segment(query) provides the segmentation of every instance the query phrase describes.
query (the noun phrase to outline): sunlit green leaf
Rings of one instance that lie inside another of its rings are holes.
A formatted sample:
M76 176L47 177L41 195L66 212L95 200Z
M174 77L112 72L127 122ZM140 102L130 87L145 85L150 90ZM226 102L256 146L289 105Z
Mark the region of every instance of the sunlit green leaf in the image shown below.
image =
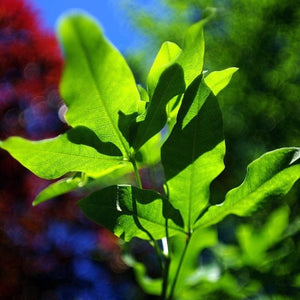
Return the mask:
M174 64L165 70L160 77L152 98L147 109L145 119L141 122L137 123L136 134L132 143L133 147L137 150L147 141L164 127L167 121L166 105L175 96L184 92L185 87L182 68L178 64Z
M83 193L92 192L111 185L116 184L121 182L130 184L133 182L131 174L133 172L132 165L128 163L124 163L121 167L114 169L103 170L102 172L98 172L91 177L87 177L87 175L83 173L74 175L71 177L67 177L57 181L47 187L39 193L33 202L33 205L37 205L43 202L64 194L75 190Z
M181 53L176 62L183 67L184 73L185 83L188 87L198 75L202 73L204 56L204 43L203 26L208 21L204 19L190 26L185 35L183 48Z
M69 192L80 187L81 178L79 177L75 177L73 178L65 178L58 181L48 186L43 190L39 193L33 202L33 206L37 205L48 200L64 194Z
M170 234L173 234L184 231L179 227L182 226L182 221L178 212L170 206L162 196L156 192L149 190L143 190L127 185L118 185L116 186L111 186L93 193L89 196L79 201L79 204L84 213L92 220L97 223L104 226L126 241L128 241L135 237L149 240L151 235L155 239L163 238L166 234L166 217L168 220Z
M224 167L223 159L225 151L225 145L222 132L222 120L221 113L216 98L212 96L208 88L199 77L193 83L186 92L180 109L178 115L177 122L171 134L162 147L162 162L164 167L167 190L167 194L173 206L181 211L186 231L191 229L193 224L203 209L207 206L209 199L209 187L212 180L220 174Z
M148 88L148 90L151 96L153 95L156 86L163 71L169 67L176 59L180 53L181 51L180 47L176 44L172 42L164 42L161 47L157 55L151 68L149 73L147 82Z
M8 151L11 155L32 172L38 176L47 179L55 179L69 172L83 172L93 176L105 172L109 172L127 165L129 162L123 160L122 156L112 156L110 155L114 148L100 141L96 144L92 133L88 130L81 130L84 128L75 128L55 138L38 141L31 141L18 137L12 137L0 143L0 147ZM80 138L84 131L85 135L85 141Z
M141 85L137 85L138 90L140 95L140 100L144 102L149 102L149 96L147 92Z
M248 216L255 210L262 201L269 197L286 194L300 177L300 167L299 162L300 152L300 148L282 148L267 153L256 160L249 165L246 177L243 183L238 187L228 192L223 203L218 205L211 206L201 219L197 222L196 226L209 226L217 223L230 214L235 214L239 216Z
M160 162L160 154L161 156L160 150L162 143L162 137L160 133L159 133L155 135L144 144L140 149L136 158L137 159L139 158L139 154L141 156L139 160L138 161L140 166L150 167Z
M238 69L239 68L236 68L232 67L221 71L216 71L212 72L206 76L204 80L205 80L206 85L210 88L214 95L216 95L228 85L233 75Z
M100 139L104 142L112 142L120 149L123 155L127 156L129 147L127 142L118 129L119 110L128 115L138 111L139 94L132 74L124 59L121 55L104 37L98 25L92 18L85 15L75 14L64 18L60 21L58 33L62 44L66 63L60 88L62 96L68 107L66 118L67 122L72 126L86 126L93 130Z

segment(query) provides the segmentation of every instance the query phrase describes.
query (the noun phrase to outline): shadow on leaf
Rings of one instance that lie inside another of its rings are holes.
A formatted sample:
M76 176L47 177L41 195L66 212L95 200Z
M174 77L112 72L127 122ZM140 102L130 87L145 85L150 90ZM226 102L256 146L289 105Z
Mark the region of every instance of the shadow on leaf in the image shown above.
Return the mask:
M167 181L175 176L194 162L203 154L215 148L219 143L223 141L222 118L221 112L217 100L213 95L209 95L207 88L201 84L201 77L198 77L190 86L186 92L178 115L177 122L171 134L165 143L162 148L162 160L165 167L165 176ZM198 104L195 100L196 96L198 99Z
M118 147L116 147L113 143L109 142L102 142L92 130L84 126L78 126L68 131L67 134L68 139L73 143L77 144L81 144L95 148L98 152L105 155L116 156L122 156L122 154Z

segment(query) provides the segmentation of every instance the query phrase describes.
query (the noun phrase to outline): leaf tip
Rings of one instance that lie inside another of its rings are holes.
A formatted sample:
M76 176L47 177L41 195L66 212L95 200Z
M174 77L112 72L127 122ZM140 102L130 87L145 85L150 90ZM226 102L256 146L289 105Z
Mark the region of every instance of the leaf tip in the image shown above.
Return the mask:
M300 148L295 148L297 149L294 154L291 160L290 165L291 165L300 159ZM0 148L1 146L1 140L0 142Z

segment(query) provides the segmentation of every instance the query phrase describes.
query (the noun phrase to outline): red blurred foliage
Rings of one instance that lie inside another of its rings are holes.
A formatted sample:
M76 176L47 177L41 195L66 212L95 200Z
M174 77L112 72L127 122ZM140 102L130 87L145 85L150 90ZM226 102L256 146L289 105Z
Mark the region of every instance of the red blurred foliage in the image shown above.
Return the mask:
M25 120L24 116L30 112L33 106L39 103L45 112L53 113L59 108L60 100L57 90L62 70L63 62L59 47L54 35L41 27L36 12L25 2L21 0L0 0L0 7L0 139L13 135L38 138L45 134L49 136L56 134L58 128L62 130L66 126L57 119L53 130L31 131L29 126L31 121L29 117ZM46 227L47 214L46 209L30 210L31 205L28 200L32 198L32 193L46 185L44 181L31 175L5 152L0 151L0 167L3 174L0 183L0 224L1 228L0 235L0 294L3 300L18 294L23 290L23 282L28 278L24 259L29 250L29 245L35 234L42 231ZM11 236L16 236L17 242Z
M38 12L32 8L30 4L24 0L0 0L0 139L4 139L12 135L16 135L34 139L38 139L56 136L66 130L67 126L58 118L58 111L62 103L59 96L58 87L63 65L62 57L55 35L43 27L38 17ZM23 299L37 299L41 298L27 293L28 286L35 286L34 280L43 269L50 271L60 263L59 258L51 257L47 254L43 256L34 252L38 241L48 240L42 236L47 229L49 222L54 219L80 223L81 217L77 206L72 199L65 198L59 204L59 210L55 201L32 208L31 202L40 190L46 186L47 182L34 176L6 153L0 150L0 165L2 176L0 183L0 299L15 299L22 294ZM119 248L115 239L109 240L113 235L106 233L104 246L110 243L109 250L119 255ZM92 230L96 227L84 220L86 226Z
M57 110L60 103L57 89L63 66L63 62L59 47L55 37L52 32L48 31L42 26L37 16L37 13L29 4L22 0L0 0L0 52L1 56L0 65L0 117L1 121L0 134L0 138L4 138L11 135L20 135L38 138L41 138L38 133L33 134L26 131L26 126L29 121L24 118L24 114L29 105L36 104L40 104L39 111L46 111L50 108ZM49 131L47 135L54 135L54 132Z
M37 17L37 12L32 9L28 4L21 0L1 0L0 5L0 48L1 56L5 58L0 61L0 77L11 83L17 96L21 97L25 94L29 93L36 96L45 96L45 92L47 93L50 87L57 87L61 73L63 62L56 39L52 32L48 31L42 27Z

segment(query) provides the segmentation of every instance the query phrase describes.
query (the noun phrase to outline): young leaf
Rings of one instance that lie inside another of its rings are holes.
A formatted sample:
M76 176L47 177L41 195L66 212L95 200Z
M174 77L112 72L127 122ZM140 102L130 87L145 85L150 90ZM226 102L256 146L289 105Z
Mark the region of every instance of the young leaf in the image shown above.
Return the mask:
M142 263L135 260L132 256L124 254L122 258L126 265L131 267L133 269L135 276L137 282L144 292L153 295L157 295L158 297L161 293L162 285L162 278L153 278L148 275L147 272L146 266Z
M223 138L221 113L216 98L212 96L208 97L210 91L199 76L190 86L186 92L180 109L178 115L177 122L171 134L162 147L162 163L164 167L167 190L168 197L173 206L181 212L186 230L191 230L193 224L203 209L207 206L209 199L209 187L212 180L217 177L224 168L223 159L225 152L225 144Z
M99 140L99 145L95 145L93 137L89 130L84 131L86 134L85 141L81 139L82 129L74 128L63 134L51 139L47 139L40 141L31 141L18 137L11 137L4 141L0 142L0 147L8 151L11 155L32 172L38 176L47 179L54 179L73 171L82 172L95 176L104 171L109 172L127 165L129 162L123 160L122 156L113 156L101 153L101 148L102 144ZM111 150L110 145L104 152ZM97 146L96 150L93 146Z
M97 173L95 178L84 176L85 179L81 178L82 176L67 177L60 180L51 184L39 193L33 202L34 206L53 198L75 190L80 191L86 194L88 192L92 192L99 189L100 187L103 188L120 182L127 183L131 183L132 179L130 175L132 172L132 164L127 163L118 168L105 170Z
M137 85L138 90L140 95L140 100L143 102L149 102L149 96L147 92L141 85ZM140 114L140 111L139 112Z
M80 177L75 177L73 178L65 178L58 181L48 186L43 190L39 193L33 202L33 206L35 206L48 200L56 197L69 192L80 187L81 179Z
M161 47L158 53L150 70L147 81L147 85L149 93L152 96L156 86L163 71L169 67L176 59L180 53L181 51L180 47L176 44L172 42L164 42Z
M132 74L124 59L121 55L104 37L99 27L91 17L76 14L64 18L60 21L58 31L65 55L66 64L60 88L62 96L68 107L66 118L67 122L73 127L78 126L84 126L92 129L102 142L112 142L119 148L124 156L127 157L129 147L127 142L118 129L119 110L128 115L137 112L138 108L139 94Z
M262 201L269 197L286 194L300 177L300 167L299 163L300 159L300 148L282 148L267 153L251 163L248 167L248 171L244 182L238 187L228 192L223 203L218 205L212 205L199 221L195 225L195 227L206 227L217 223L230 214L234 214L240 216L248 216L255 210Z
M184 39L184 43L182 51L176 62L183 67L184 73L185 83L188 87L198 75L201 74L203 68L204 50L204 43L203 26L208 20L204 19L190 26L185 35Z
M287 227L289 222L289 207L284 206L274 212L268 217L267 221L263 227L259 231L254 229L253 226L247 224L243 224L238 227L236 233L238 242L241 248L242 252L241 256L245 264L250 265L254 265L260 266L265 265L270 262L268 256L267 251L279 241L282 239L282 234Z
M174 64L168 68L164 71L160 77L152 98L146 113L146 116L144 120L136 124L136 133L135 138L132 142L134 149L137 150L146 142L163 128L166 123L167 119L166 108L167 103L175 96L184 92L185 88L183 73L182 68L178 64Z
M97 223L104 226L126 241L128 241L135 237L149 240L151 235L155 239L160 239L166 236L166 231L165 226L167 218L171 235L172 234L183 232L181 227L182 221L178 212L170 206L162 196L156 192L149 190L143 190L127 185L118 185L116 186L111 186L93 193L87 197L79 201L79 204L84 213L92 220Z
M238 69L239 68L232 67L221 71L216 71L212 72L206 76L204 80L206 84L211 90L215 96L228 85L233 75Z

